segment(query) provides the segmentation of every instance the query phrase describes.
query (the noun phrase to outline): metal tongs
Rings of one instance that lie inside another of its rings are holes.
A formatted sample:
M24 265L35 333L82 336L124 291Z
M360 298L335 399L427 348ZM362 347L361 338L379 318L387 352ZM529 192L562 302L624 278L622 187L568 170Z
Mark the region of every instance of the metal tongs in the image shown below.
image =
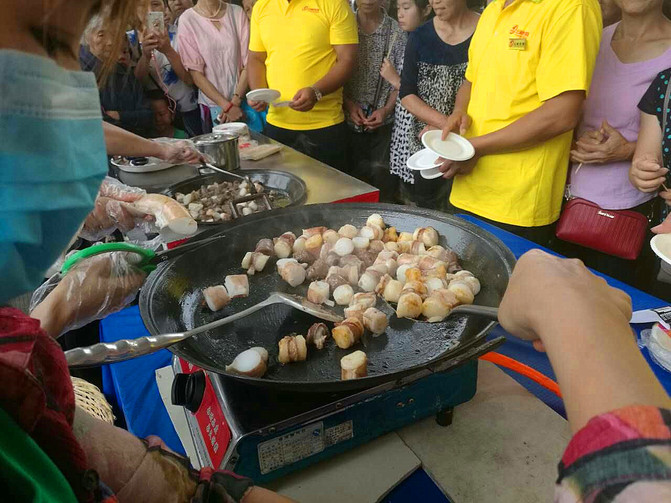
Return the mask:
M457 306L450 311L450 316L457 314L467 314L485 317L498 322L498 308L472 304L470 305L461 305Z
M203 162L200 169L207 168L213 171L234 177L242 181L246 181L249 185L251 194L247 196L236 198L230 201L229 204L233 218L236 219L243 216L238 208L239 204L245 203L256 200L260 200L266 210L272 210L272 206L267 194L265 192L261 193L257 192L253 182L248 176L242 176L217 167L209 163Z
M315 304L300 296L278 292L273 292L267 299L242 311L185 332L140 337L135 339L120 340L112 343L99 343L88 347L76 348L65 352L66 359L69 367L74 368L89 367L125 361L146 355L184 341L193 336L235 322L271 305L276 304L284 304L323 320L333 322L340 322L344 319L333 311L322 306ZM479 315L497 320L498 308L474 305L463 305L455 308L451 314L468 314Z
M69 367L74 368L98 366L104 364L121 362L149 354L185 340L193 336L225 325L246 317L273 304L284 304L323 320L334 322L340 322L344 319L332 311L320 305L315 304L300 296L278 292L274 292L265 300L242 311L185 332L140 337L135 339L120 340L112 343L99 343L88 347L76 348L65 352L66 359Z
M199 171L204 168L206 168L219 173L231 176L240 180L241 181L245 181L250 184L252 193L256 194L256 190L252 181L248 176L242 176L226 170L217 167L212 164L207 162L203 162L200 167Z

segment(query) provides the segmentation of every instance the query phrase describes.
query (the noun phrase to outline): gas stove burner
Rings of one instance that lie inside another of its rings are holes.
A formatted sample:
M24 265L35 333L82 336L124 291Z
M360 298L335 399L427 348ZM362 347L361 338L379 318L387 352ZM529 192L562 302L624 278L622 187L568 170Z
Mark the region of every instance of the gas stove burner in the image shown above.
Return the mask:
M432 371L425 369L400 381L385 383L362 391L328 392L288 392L252 385L224 376L204 371L177 357L172 362L176 374L172 394L174 404L188 408L187 420L201 466L209 466L232 471L252 478L258 483L264 483L345 451L428 416L435 415L439 425L450 425L454 407L471 399L476 391L478 354L492 350L503 342L503 337L483 344L476 352L464 355L460 365L447 371Z
M204 395L206 384L206 376L204 371L200 370L189 374L180 373L175 375L172 387L171 401L175 405L183 406L194 414L199 409Z

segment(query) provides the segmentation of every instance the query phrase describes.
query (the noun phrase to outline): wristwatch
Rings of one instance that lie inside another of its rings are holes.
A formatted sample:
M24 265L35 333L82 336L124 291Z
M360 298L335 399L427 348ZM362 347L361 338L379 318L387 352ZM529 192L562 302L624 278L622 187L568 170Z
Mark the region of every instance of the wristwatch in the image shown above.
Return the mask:
M311 86L310 88L312 89L315 95L316 101L318 102L322 99L323 95L321 91L315 86Z

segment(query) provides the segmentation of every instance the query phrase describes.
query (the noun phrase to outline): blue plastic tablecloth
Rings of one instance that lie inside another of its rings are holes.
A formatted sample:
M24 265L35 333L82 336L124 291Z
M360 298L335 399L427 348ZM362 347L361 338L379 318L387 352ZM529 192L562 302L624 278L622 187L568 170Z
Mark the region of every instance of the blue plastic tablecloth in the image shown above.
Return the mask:
M185 453L161 400L155 380L155 370L171 364L172 354L165 349L156 353L126 362L108 366L104 369L103 376L104 392L110 401L117 404L125 416L129 431L138 436L158 435L175 451ZM100 325L101 341L110 342L125 338L134 338L148 334L141 320L137 305L105 318ZM501 327L497 327L490 336L507 335L507 341L497 351L530 366L551 378L555 378L547 356L534 350L530 343L508 336ZM524 239L468 216L463 217L492 233L508 246L516 257L538 246ZM612 286L622 289L631 296L634 310L665 306L665 302L620 282L604 276ZM540 399L557 411L564 414L562 401L544 388L513 372L507 372ZM643 350L643 354L667 392L671 393L671 375L650 360L647 350Z
M167 350L161 350L155 353L132 360L103 367L103 391L108 400L123 412L128 430L141 439L153 434L161 437L170 448L179 453L186 454L174 428L160 396L156 382L155 371L171 364L173 355ZM143 336L149 335L141 319L138 306L132 306L105 318L100 324L100 337L102 342L111 342L121 339L132 339Z

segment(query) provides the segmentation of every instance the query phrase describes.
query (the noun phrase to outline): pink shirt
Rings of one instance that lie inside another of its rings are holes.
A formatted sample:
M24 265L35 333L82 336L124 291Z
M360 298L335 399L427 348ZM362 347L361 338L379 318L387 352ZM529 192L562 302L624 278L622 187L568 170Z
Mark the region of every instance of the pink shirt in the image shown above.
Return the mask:
M249 23L242 7L228 3L223 17L219 19L218 26L210 20L200 15L192 8L187 10L180 16L178 30L178 42L182 61L186 69L202 72L205 76L225 98L230 99L234 95L240 71L247 65L249 38ZM200 91L198 102L210 106L218 106Z
M589 95L585 102L583 119L578 131L579 136L586 130L599 130L604 119L621 133L628 142L637 141L640 125L640 112L637 105L659 72L671 67L671 48L656 58L639 62L626 64L621 62L611 47L611 41L618 23L604 29ZM576 174L577 164L571 167L571 195L592 201L603 208L612 210L633 208L655 197L655 193L644 193L639 191L629 183L628 173L631 161L606 164L584 164Z

